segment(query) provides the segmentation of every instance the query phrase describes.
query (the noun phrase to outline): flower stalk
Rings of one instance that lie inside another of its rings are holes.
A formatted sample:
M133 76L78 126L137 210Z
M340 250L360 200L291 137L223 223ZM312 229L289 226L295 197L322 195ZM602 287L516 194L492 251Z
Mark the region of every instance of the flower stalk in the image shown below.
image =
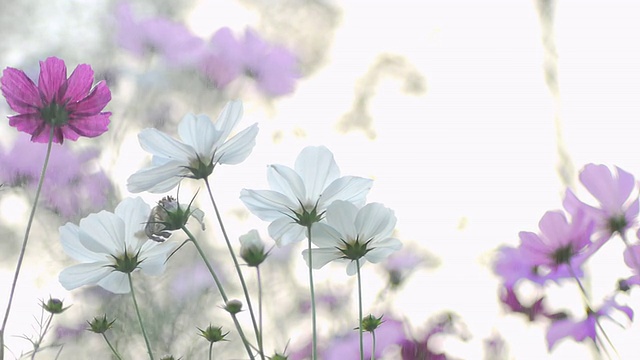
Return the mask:
M26 252L27 245L31 228L34 218L39 198L42 188L51 152L54 136L55 127L51 127L47 146L47 150L37 187L35 196L25 232L15 271L11 287L9 298L0 330L0 360L4 360L4 335L12 304L19 275Z
M359 259L355 259L357 271L358 295L359 316L358 320L359 328L358 326L359 334L359 342L360 356L360 360L364 360L363 332L363 320L362 297L362 286L361 277L360 264Z
M135 294L134 288L131 277L131 273L128 271L127 275L129 282L132 297L136 313L141 329L145 342L150 360L154 360L154 359L150 344L142 319L139 309Z
M312 324L312 360L317 360L317 327L315 295L313 276L312 251L312 241L311 230L312 224L307 225L308 250L309 254L308 260L309 276L310 297L311 302Z

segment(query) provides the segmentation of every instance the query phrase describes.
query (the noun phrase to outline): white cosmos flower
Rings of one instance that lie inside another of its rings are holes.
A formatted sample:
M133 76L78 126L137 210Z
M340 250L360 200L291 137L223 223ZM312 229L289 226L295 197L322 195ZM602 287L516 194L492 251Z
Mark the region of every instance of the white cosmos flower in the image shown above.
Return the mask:
M243 110L241 101L230 101L224 108L214 124L206 115L199 115L187 114L179 124L178 131L181 140L177 140L156 129L150 128L142 130L138 137L142 148L153 155L151 166L140 170L129 177L127 185L129 192L136 193L147 191L154 193L162 193L171 190L185 177L200 179L208 178L216 164L238 164L246 159L255 145L255 139L258 132L257 122L227 140L232 131L241 119Z
M342 201L335 201L326 210L326 223L320 223L312 226L311 241L319 247L312 249L312 267L317 270L333 260L348 261L347 274L352 275L356 274L357 269L355 260L358 259L361 267L367 261L374 263L380 262L402 247L402 243L397 239L390 237L395 227L396 219L393 211L378 203L370 203L360 209L348 202ZM302 256L309 265L309 250L305 249Z
M176 244L171 242L159 243L148 239L145 234L145 228L151 209L141 198L127 198L117 206L114 213L103 211L96 214L91 214L80 221L79 226L69 223L60 227L61 243L66 253L80 263L64 269L59 276L59 281L68 291L84 285L98 285L111 292L121 294L130 292L130 287L126 273L138 268L148 275L160 275L164 270L168 254L174 249ZM127 260L129 264L129 271L125 272L119 270Z
M331 152L325 146L304 148L296 159L294 169L281 165L269 165L267 172L268 181L272 190L242 190L240 198L251 212L263 220L272 222L268 228L269 234L276 242L279 247L304 239L307 226L318 222L323 218L325 209L335 200L344 200L360 206L365 203L365 198L371 187L372 180L359 177L349 176L340 177L340 171Z

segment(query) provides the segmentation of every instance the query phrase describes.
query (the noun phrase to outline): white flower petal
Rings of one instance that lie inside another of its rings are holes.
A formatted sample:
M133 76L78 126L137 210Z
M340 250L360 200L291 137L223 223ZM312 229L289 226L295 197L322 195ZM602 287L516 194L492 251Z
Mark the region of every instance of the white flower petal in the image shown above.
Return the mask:
M219 137L219 133L209 117L202 115L187 114L183 118L178 127L178 131L179 135L186 145L191 146L200 157L200 160L206 163L210 161L214 149L214 145Z
M130 254L135 254L137 251L148 238L146 236L142 236L151 211L150 206L139 197L134 198L127 198L118 204L114 212L119 218L123 219L125 232L123 240L124 240L127 251Z
M148 128L141 131L138 136L141 147L146 151L156 156L168 159L178 160L185 164L189 162L191 158L195 157L196 152L194 148L177 140L158 130L152 128Z
M147 275L159 275L164 272L168 255L174 250L178 243L170 242L158 243L148 239L141 248L139 259L142 261L138 267Z
M304 202L306 199L306 190L302 178L291 168L281 165L270 165L267 169L267 179L271 189L287 196L295 205L294 209L298 209L301 205L297 202ZM302 205L313 206L316 204L303 204Z
M217 148L214 160L216 163L232 165L241 163L243 161L250 155L256 143L256 137L259 130L257 124L257 122L232 137Z
M129 177L127 181L127 188L130 192L135 193L146 191L154 193L164 193L174 188L186 176L190 174L189 170L184 167L188 165L178 161L172 160L160 166L149 167L138 171Z
M396 225L396 218L393 211L378 203L372 203L366 205L359 211L355 220L355 225L359 235L361 235L363 240L378 239L385 239L391 235Z
M61 244L65 252L74 259L81 262L91 262L103 260L105 259L104 254L98 254L85 248L79 241L79 233L80 229L76 224L68 223L59 228Z
M253 229L251 230L245 234L240 236L239 240L241 244L241 248L247 248L264 247L264 245L260 236L257 230Z
M342 200L350 202L357 207L361 207L365 203L367 195L372 186L372 180L359 177L350 176L346 176L335 180L322 192L321 200L322 206L328 206L336 200Z
M347 266L346 271L349 276L352 276L356 274L357 272L358 266L358 262L351 260ZM366 262L365 258L361 258L360 260L359 258L359 267L361 268Z
M127 274L118 271L114 271L98 282L97 285L115 294L125 294L130 292L130 287L129 280Z
M269 225L268 230L269 234L275 241L278 247L282 247L294 242L303 240L305 237L306 228L299 225L289 218L287 217L282 217L275 220Z
M234 100L227 103L219 115L216 121L215 126L220 134L218 139L218 143L214 145L220 146L223 141L225 141L232 131L237 125L241 119L243 114L243 107L242 102L238 100Z
M113 268L109 267L109 263L105 261L103 262L97 262L76 264L64 269L59 275L59 281L65 289L70 290L86 285L94 285L114 271Z
M340 259L342 255L338 250L330 248L315 248L311 250L312 261L312 265L313 269L319 269L327 264L332 261ZM309 265L309 249L304 249L302 255L308 267Z
M323 145L318 147L307 147L303 149L297 158L294 167L296 171L302 179L307 191L307 198L304 200L313 200L317 199L326 187L332 182L339 177L340 171L335 161L332 153Z
M267 190L251 190L243 189L241 192L240 199L250 211L264 221L272 221L287 215L288 214L293 215L292 211L290 209L298 207L300 205L292 203L288 197L278 192Z
M341 236L343 240L348 241L355 240L359 234L356 231L355 221L358 213L358 208L349 202L338 200L332 203L326 210L325 217L327 224L334 228Z
M87 249L96 253L113 254L119 255L125 251L123 239L125 230L123 220L114 214L103 210L97 214L91 214L80 221L79 242Z
M321 248L331 248L343 245L342 241L343 235L339 233L336 229L326 224L322 223L314 223L311 228L311 241L316 245Z
M402 248L402 244L399 239L392 238L388 238L371 244L374 248L364 255L367 260L373 263L378 263L385 259L394 252Z

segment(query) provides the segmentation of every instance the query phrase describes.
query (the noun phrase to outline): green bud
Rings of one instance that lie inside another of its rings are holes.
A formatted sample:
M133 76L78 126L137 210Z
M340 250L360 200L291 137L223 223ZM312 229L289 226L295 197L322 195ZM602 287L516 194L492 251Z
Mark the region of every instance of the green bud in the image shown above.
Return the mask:
M247 234L240 236L241 247L240 254L241 258L246 262L248 266L252 267L256 267L260 265L267 258L268 252L265 252L264 245L257 230L254 229L248 232Z
M56 298L50 298L45 304L44 300L41 304L44 310L52 314L59 314L63 312L69 308L70 307L64 307L63 305L63 301Z
M363 331L372 332L380 326L383 322L382 320L381 322L382 316L378 318L377 318L370 314L362 319L362 327Z
M102 334L104 333L111 328L115 320L109 322L107 319L106 315L101 316L103 317L95 317L92 321L87 323L91 326L88 330L93 332L95 333Z
M282 355L282 354L277 353L268 359L273 360L288 360L288 357L286 355Z
M235 300L229 300L226 304L224 308L226 310L231 314L236 314L240 312L243 306L241 301L237 300L233 299Z
M211 325L210 325L204 330L197 328L200 332L200 336L204 337L205 339L211 343L213 343L221 341L227 341L224 339L229 332L227 332L223 334L222 331L222 327L215 327Z

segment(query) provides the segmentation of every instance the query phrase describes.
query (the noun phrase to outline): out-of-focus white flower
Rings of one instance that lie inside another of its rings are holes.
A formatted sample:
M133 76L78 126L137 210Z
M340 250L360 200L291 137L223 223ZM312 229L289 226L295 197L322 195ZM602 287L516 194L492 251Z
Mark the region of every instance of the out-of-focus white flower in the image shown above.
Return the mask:
M270 165L267 172L268 181L272 190L252 190L242 189L240 197L249 210L264 221L271 221L268 230L270 235L279 247L304 239L306 228L323 219L326 208L335 200L344 200L359 206L365 204L365 198L371 187L373 180L351 176L340 177L340 171L334 159L333 154L325 147L307 147L302 150L296 160L294 169L281 165Z
M395 227L396 219L393 211L378 203L368 204L360 209L348 202L339 200L334 202L326 209L326 223L315 224L312 228L311 241L319 247L311 250L313 268L318 269L330 262L335 260L348 261L347 274L353 276L357 272L356 259L361 267L367 261L374 263L380 262L402 247L402 243L397 239L390 237ZM305 249L302 254L305 260L309 265L309 249Z
M179 125L178 130L181 140L177 140L158 130L151 128L141 131L138 137L142 148L153 154L152 165L138 171L129 177L127 185L129 191L135 193L146 191L154 193L162 193L171 190L184 178L205 179L210 175L217 164L238 164L246 159L255 145L255 139L258 132L257 122L227 140L232 131L241 119L243 110L241 101L230 101L224 108L214 124L206 115L199 115L187 114Z
M105 289L114 293L122 294L130 292L130 286L127 274L139 269L149 275L160 275L164 270L168 254L175 248L176 244L171 242L159 243L148 239L145 234L145 227L151 208L140 198L127 198L117 206L114 213L103 211L96 214L91 214L80 221L79 225L68 223L60 227L61 242L65 252L80 263L64 269L59 276L59 281L68 291L84 285L98 285Z

